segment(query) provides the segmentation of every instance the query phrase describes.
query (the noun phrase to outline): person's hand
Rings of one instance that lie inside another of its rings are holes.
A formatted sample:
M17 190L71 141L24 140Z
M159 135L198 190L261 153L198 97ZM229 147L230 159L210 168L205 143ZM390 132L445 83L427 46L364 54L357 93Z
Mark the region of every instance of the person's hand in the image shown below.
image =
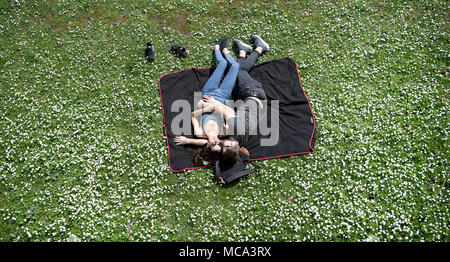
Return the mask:
M208 104L205 108L203 108L205 112L211 112L211 113L215 111L217 108L217 106L213 104L213 105Z
M176 136L174 139L175 145L183 145L188 143L188 138L187 138L183 136Z
M206 102L201 99L200 99L197 104L197 108L203 108L207 106Z
M223 104L212 97L210 96L204 96L203 99L204 102L207 107L211 107L212 109L212 111L210 112L221 111L223 110Z
M203 101L206 103L212 104L217 103L219 102L214 98L211 96L207 95L203 97Z

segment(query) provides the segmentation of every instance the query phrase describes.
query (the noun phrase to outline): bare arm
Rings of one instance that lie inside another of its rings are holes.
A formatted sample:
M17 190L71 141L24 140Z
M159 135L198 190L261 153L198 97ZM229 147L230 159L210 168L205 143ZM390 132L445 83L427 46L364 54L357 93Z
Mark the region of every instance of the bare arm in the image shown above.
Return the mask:
M194 135L198 137L205 138L206 136L203 129L200 124L198 118L204 113L214 112L215 108L214 106L209 106L193 111L191 114L191 120L193 127L194 131Z
M196 117L203 114L203 113L207 113L214 112L215 110L215 106L213 105L209 105L207 106L206 106L197 110L193 111L191 114L191 116L195 116Z
M174 139L175 144L177 145L192 144L190 145L202 146L206 145L208 142L208 140L204 139L193 139L187 138L183 136L176 136Z
M205 138L206 136L206 135L203 130L203 129L200 125L198 120L197 117L193 116L192 115L191 120L193 127L194 131L194 135L197 137Z
M214 111L215 110L219 112L226 121L227 119L235 116L235 113L233 109L219 102L212 97L210 96L205 96L203 99L204 102L207 107L212 106Z
M235 111L229 107L223 104L221 104L217 106L216 110L222 113L223 118L226 120L230 118L235 116Z

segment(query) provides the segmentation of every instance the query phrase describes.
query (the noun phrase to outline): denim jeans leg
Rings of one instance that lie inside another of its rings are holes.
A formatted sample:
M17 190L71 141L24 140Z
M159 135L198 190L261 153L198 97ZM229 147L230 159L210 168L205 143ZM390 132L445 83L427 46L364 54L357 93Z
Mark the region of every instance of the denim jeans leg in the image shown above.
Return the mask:
M231 66L224 80L220 86L218 90L220 95L222 98L227 100L231 98L231 94L235 85L237 77L239 70L239 65L229 53L228 52L225 56L228 62L230 62Z
M238 87L234 90L233 94L236 98L243 99L252 96L263 100L268 99L263 89L261 83L250 76L249 72L256 62L260 55L258 52L254 51L251 55L246 58L239 58L238 61L240 65L240 68L237 79Z
M216 90L219 86L221 80L227 66L227 62L223 57L219 50L215 50L215 54L216 60L218 64L212 75L210 77L202 89L202 96L209 95L213 95L216 91Z
M240 68L241 70L250 71L250 70L254 65L258 59L260 55L257 51L253 51L253 53L246 58L239 58L238 61L240 65Z
M262 85L261 83L255 80L249 75L248 71L253 67L260 55L257 51L254 51L251 55L246 58L239 58L238 60L240 67L240 68L237 79L239 87L240 86L254 86L261 87Z

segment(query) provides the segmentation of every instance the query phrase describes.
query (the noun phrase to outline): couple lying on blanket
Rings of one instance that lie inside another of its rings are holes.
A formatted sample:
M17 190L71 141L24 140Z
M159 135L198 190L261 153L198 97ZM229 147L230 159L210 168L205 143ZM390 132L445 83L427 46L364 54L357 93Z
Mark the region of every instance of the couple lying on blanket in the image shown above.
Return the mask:
M263 107L261 100L265 100L266 96L261 84L250 76L248 72L253 66L261 54L269 50L269 46L259 35L252 35L251 39L256 49L238 40L232 40L239 51L238 62L235 61L226 47L227 38L220 39L214 46L214 52L218 65L202 89L202 98L197 105L199 109L192 112L192 122L194 134L197 138L191 139L181 136L175 137L174 141L176 145L190 144L198 146L193 152L193 161L198 165L206 165L220 159L226 161L237 161L240 152L249 155L249 151L244 148L250 135L254 134L257 124L258 114ZM237 97L245 103L238 104L236 112L230 107L226 105L227 100L231 100L232 92L235 92ZM224 79L220 84L223 75L228 65L231 65ZM233 90L237 80L237 90ZM258 110L249 110L253 107ZM253 53L247 57L249 52Z

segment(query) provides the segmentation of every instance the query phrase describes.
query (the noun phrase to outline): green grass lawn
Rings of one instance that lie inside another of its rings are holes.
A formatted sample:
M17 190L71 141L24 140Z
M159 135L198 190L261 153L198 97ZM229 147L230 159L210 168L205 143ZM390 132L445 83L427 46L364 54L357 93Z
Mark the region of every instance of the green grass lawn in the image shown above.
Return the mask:
M449 141L449 25L450 3L446 1L279 1L190 1L186 0L156 1L133 0L127 1L86 0L24 1L0 0L0 241L61 241L70 240L93 241L450 241ZM289 56L297 62L303 86L312 106L316 121L316 146L312 154L260 161L261 171L231 186L223 187L214 179L211 168L174 173L169 170L157 78L164 74L188 68L214 66L211 49L215 40L223 36L247 41L254 32L260 34L273 48L259 62ZM180 44L190 49L190 55L183 59L168 53L169 44ZM144 54L145 43L152 40L158 55L153 63L147 63Z

